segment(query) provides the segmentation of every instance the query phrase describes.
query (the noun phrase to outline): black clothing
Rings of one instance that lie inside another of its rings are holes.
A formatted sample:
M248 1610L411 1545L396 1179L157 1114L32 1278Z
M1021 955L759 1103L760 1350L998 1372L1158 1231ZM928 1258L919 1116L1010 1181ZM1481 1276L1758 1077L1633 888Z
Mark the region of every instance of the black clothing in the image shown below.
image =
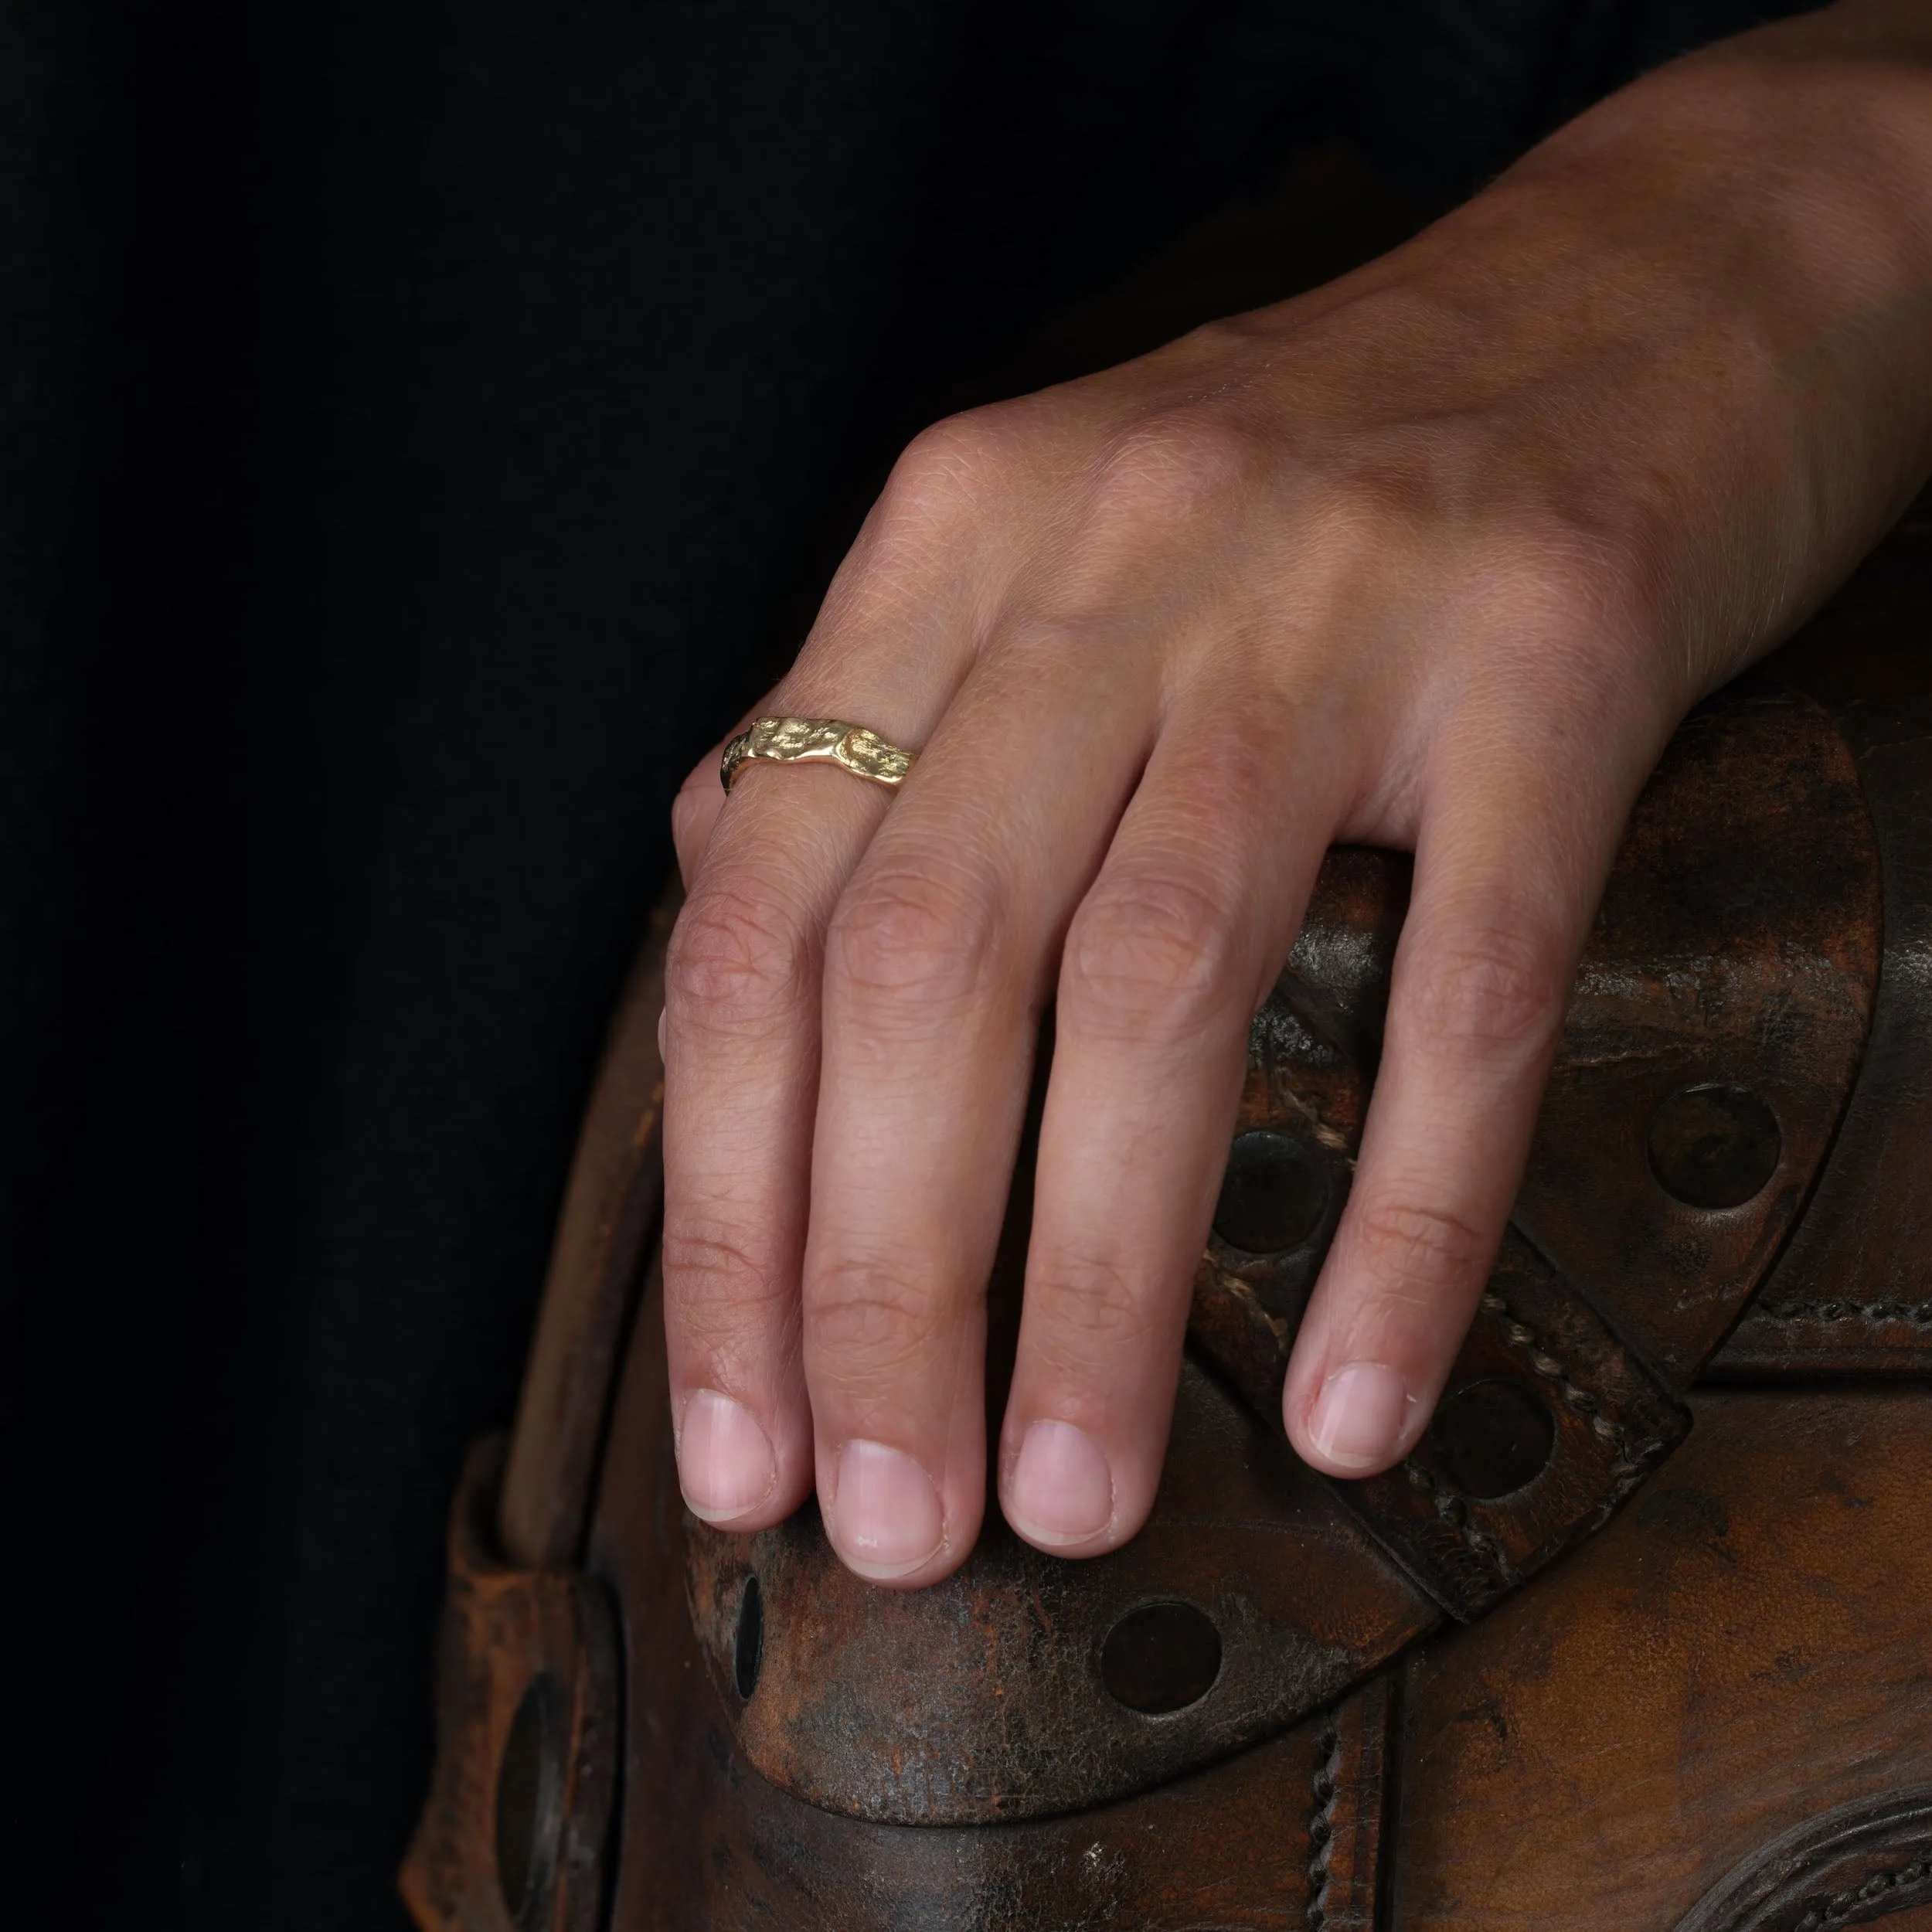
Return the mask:
M392 1876L424 1781L442 1515L465 1439L507 1420L574 1127L606 1012L668 859L665 812L681 774L753 693L753 666L794 638L891 451L935 410L981 396L1010 344L1234 196L1265 195L1298 147L1342 138L1419 192L1461 194L1563 117L1650 63L1751 22L1738 0L337 0L320 7L0 0L0 1256L19 1600L36 1621L29 1675L58 1701L15 1815L62 1925L168 1922L255 1929L397 1926Z

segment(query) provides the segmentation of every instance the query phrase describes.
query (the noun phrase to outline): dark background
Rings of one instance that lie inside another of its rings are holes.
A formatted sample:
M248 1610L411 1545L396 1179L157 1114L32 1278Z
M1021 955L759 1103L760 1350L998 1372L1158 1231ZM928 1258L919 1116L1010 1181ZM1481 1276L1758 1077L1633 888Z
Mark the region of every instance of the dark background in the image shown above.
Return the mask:
M442 1515L465 1440L508 1420L567 1156L604 1017L669 859L665 811L678 780L790 651L893 451L935 413L1118 360L1203 319L1291 294L1389 245L1565 114L1644 63L1743 22L1732 6L1181 4L1179 0L399 0L288 7L0 0L0 1395L15 1512L6 1566L20 1738L0 1920L356 1929L400 1923L392 1877L424 1784Z

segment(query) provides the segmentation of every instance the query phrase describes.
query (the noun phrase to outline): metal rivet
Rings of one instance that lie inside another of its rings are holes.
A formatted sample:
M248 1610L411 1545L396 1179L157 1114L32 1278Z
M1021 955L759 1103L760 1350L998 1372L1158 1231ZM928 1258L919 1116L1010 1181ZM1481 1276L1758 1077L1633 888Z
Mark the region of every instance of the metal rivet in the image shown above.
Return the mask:
M733 1651L733 1678L740 1699L748 1700L757 1688L762 1661L764 1621L761 1588L755 1573L747 1578L740 1603Z
M531 1682L515 1714L498 1767L495 1811L495 1849L499 1885L505 1910L519 1927L536 1923L549 1890L561 1823L559 1801L562 1781L555 1759L560 1738L554 1680L543 1674Z
M1526 1487L1546 1468L1554 1449L1556 1426L1549 1404L1537 1388L1512 1378L1489 1378L1469 1384L1451 1394L1440 1404L1428 1434L1429 1451L1451 1488L1475 1500L1490 1502Z
M1145 1604L1129 1611L1113 1626L1101 1648L1100 1668L1104 1683L1114 1699L1132 1710L1162 1715L1186 1708L1206 1696L1218 1678L1223 1652L1219 1635L1213 1620L1193 1604L1171 1601Z
M1665 1192L1685 1206L1706 1209L1723 1209L1742 1206L1760 1192L1774 1175L1781 1155L1781 1135L1777 1118L1764 1101L1741 1086L1709 1083L1682 1089L1662 1102L1652 1116L1646 1141L1651 1174Z
M1271 1129L1257 1129L1239 1134L1233 1143L1213 1221L1216 1234L1229 1247L1253 1254L1276 1253L1300 1247L1315 1234L1324 1219L1328 1201L1328 1182L1324 1164L1314 1148L1299 1136Z

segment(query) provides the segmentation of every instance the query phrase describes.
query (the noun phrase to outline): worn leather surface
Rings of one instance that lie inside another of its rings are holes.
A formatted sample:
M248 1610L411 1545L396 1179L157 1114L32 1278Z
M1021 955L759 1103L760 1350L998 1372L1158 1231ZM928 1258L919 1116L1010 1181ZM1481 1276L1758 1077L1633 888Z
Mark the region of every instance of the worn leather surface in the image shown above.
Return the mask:
M1824 706L1851 745L1878 827L1884 910L1885 960L1867 1053L1833 1155L1802 1226L1765 1288L1711 1364L1712 1373L1750 1378L1813 1376L1827 1366L1854 1373L1913 1372L1932 1343L1932 1189L1911 1185L1910 1178L1932 1171L1932 1028L1924 1019L1932 991L1932 494L1927 494L1820 614L1772 659L1767 669Z
M1478 1627L1425 1644L1403 1672L1403 1766L1395 1890L1400 1932L1589 1932L1671 1927L1758 1845L1833 1805L1932 1779L1932 1397L1911 1390L1704 1394L1686 1444L1623 1518Z
M492 1532L504 1492L505 1440L498 1435L473 1445L452 1510L449 1538L450 1588L438 1648L437 1718L444 1747L401 1881L405 1899L420 1924L466 1927L471 1932L592 1932L602 1920L610 1828L615 1803L621 1713L617 1604L602 1581L575 1570L528 1570L502 1558Z
M1435 1607L1384 1557L1332 1491L1216 1381L1192 1363L1182 1371L1174 1439L1149 1525L1118 1553L1077 1565L1034 1551L995 1519L971 1566L927 1590L884 1593L822 1558L823 1535L815 1511L748 1540L690 1532L692 1617L747 1757L764 1775L802 1797L874 1819L920 1823L1022 1817L1076 1808L1151 1786L1276 1731L1336 1696L1375 1664L1437 1621ZM1219 1632L1221 1664L1211 1696L1156 1720L1111 1697L1097 1667L1096 1642L1139 1604L1173 1598L1200 1604ZM742 1594L757 1576L765 1624L760 1683L750 1700L732 1694ZM855 1792L855 1767L873 1781Z
M1021 1928L1141 1927L1155 1932L1302 1927L1335 1842L1371 1838L1369 1877L1333 1879L1335 1924L1400 1932L1669 1932L1734 1866L1780 1833L1839 1803L1932 1778L1932 1402L1919 1386L1815 1393L1712 1389L1694 1396L1695 1426L1665 1473L1606 1529L1482 1622L1424 1641L1396 1671L1387 1794L1353 1789L1362 1740L1343 1761L1326 1711L1222 1764L1137 1798L1023 1825L916 1828L845 1818L790 1797L752 1769L682 1612L682 1528L667 1430L644 1426L663 1372L653 1324L643 1324L608 1467L626 1473L599 1498L590 1559L625 1605L632 1670L613 1932L727 1932L775 1926L808 1932L1020 1932Z
M683 1512L662 1416L662 1346L650 1321L641 1321L607 1467L625 1473L599 1495L589 1560L626 1605L631 1655L650 1660L648 1672L632 1674L613 1932L716 1932L750 1927L815 1932L879 1932L904 1927L1012 1932L1036 1927L1162 1926L1270 1929L1301 1923L1311 1845L1307 1828L1322 1719L1311 1719L1215 1768L1142 1796L1061 1817L992 1828L913 1827L855 1819L805 1803L760 1777L736 1743L732 1713L697 1648L685 1606Z

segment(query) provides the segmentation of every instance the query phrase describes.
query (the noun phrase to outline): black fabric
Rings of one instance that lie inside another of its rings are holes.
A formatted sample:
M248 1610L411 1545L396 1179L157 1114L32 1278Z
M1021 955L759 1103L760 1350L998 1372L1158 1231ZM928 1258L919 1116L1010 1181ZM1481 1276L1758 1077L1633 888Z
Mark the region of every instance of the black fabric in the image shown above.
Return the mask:
M933 410L974 398L1005 345L1234 195L1263 191L1297 144L1339 134L1432 192L1463 192L1556 119L1651 60L1749 22L1744 6L1507 0L340 0L318 7L0 0L0 1277L15 1539L8 1580L31 1625L22 1694L46 1703L9 1814L52 1923L360 1929L400 1923L392 1877L425 1780L442 1514L464 1440L507 1420L574 1128L606 1012L668 855L665 810L677 781L793 638L892 450Z

